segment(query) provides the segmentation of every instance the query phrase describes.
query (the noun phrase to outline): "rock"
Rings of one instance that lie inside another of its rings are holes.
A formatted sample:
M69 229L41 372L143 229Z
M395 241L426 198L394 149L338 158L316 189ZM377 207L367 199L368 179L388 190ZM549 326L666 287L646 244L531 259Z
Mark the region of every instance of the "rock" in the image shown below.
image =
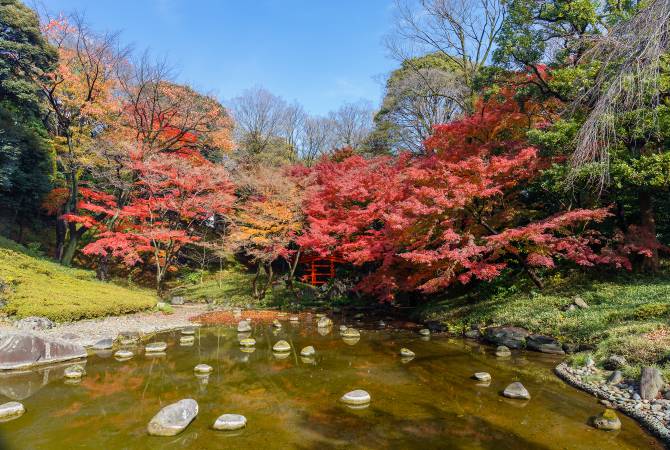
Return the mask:
M91 347L92 350L107 350L112 349L113 345L113 339L109 338L105 338L98 341L94 344Z
M473 339L477 340L478 339L481 337L481 334L479 330L477 329L471 329L473 330L469 330L464 333L464 336L469 339Z
M289 316L289 321L292 322L299 322L299 317L297 316L291 316L290 318Z
M589 306L581 297L577 296L573 299L573 304L576 306L581 309L585 309L589 308Z
M612 355L607 358L603 364L603 367L608 370L615 370L623 368L627 365L627 360L622 356L616 355Z
M0 405L0 422L4 422L12 420L17 418L21 416L25 413L25 408L23 404L15 401L11 401Z
M319 318L317 325L318 328L327 328L332 326L333 324L332 320L329 318L324 316L324 317Z
M194 372L201 374L208 374L212 372L213 368L210 366L206 364L199 364L194 367Z
M340 401L346 404L351 405L364 405L370 403L371 399L369 393L363 390L358 389L347 393L343 395L340 399Z
M12 331L0 331L0 370L24 369L38 365L54 363L87 357L87 353L83 346L73 342L55 339L47 339L24 332Z
M640 395L642 399L649 400L657 398L661 390L665 384L660 370L654 367L644 367L642 370L640 382Z
M360 332L356 329L352 328L348 328L342 332L341 336L345 338L360 338Z
M273 321L273 327L278 328L282 328L282 325L280 321L276 319L274 320Z
M509 348L503 345L496 347L496 350L495 355L499 357L506 357L511 356L511 352Z
M342 341L348 345L352 346L355 345L360 341L360 337L342 337Z
M114 354L115 358L120 359L126 360L132 358L135 354L131 351L121 349L123 350L119 350Z
M349 328L345 325L340 325L339 330L341 332L343 332Z
M190 335L195 335L196 331L196 327L190 326L184 327L186 328L181 329L181 334L183 335L192 336Z
M241 320L238 324L237 331L240 332L249 332L252 330L251 326L249 322L245 320Z
M575 353L578 349L579 346L577 344L571 343L563 343L562 348L566 354L571 354Z
M623 375L621 371L617 370L615 370L607 379L607 383L611 385L615 385L621 383L623 380Z
M473 374L473 378L478 381L482 382L486 382L491 381L491 376L489 373L485 372L477 372Z
M425 328L419 330L419 334L423 336L430 336L431 333L429 329Z
M529 393L522 383L518 382L513 382L505 388L503 392L503 396L514 399L522 399L527 400L531 398Z
M79 364L67 367L64 371L64 377L70 379L78 379L82 378L85 374L85 370L83 366Z
M171 298L171 302L170 300L171 305L177 306L184 305L185 301L184 297L180 296L175 296Z
M615 411L611 409L607 409L598 416L592 418L592 423L594 427L601 430L610 431L615 431L621 429L621 423Z
M641 396L636 392L634 394L633 392L632 398L634 401L638 401L642 400Z
M134 345L139 344L141 340L141 334L137 331L121 331L117 336L116 340L119 344L123 346Z
M195 341L195 336L189 335L184 335L182 336L181 336L179 341L180 345L185 346L192 345Z
M76 340L80 339L80 336L74 333L65 333L60 336L61 339L72 340Z
M288 352L291 350L291 346L288 342L284 340L280 340L274 344L273 349L274 352L278 352L282 353L284 352Z
M37 331L41 330L50 329L55 326L53 322L49 319L45 317L35 316L31 316L23 319L19 320L15 323L16 328L25 331Z
M244 338L240 340L240 345L243 347L251 347L255 346L256 342L255 339L251 338Z
M245 427L247 422L246 416L235 414L223 414L217 418L212 428L216 430L221 430L228 431L237 430Z
M559 341L554 338L549 336L539 335L529 335L526 339L526 347L532 350L544 353L564 355L565 353Z
M484 335L485 340L493 344L506 346L511 349L520 349L524 347L526 343L526 338L529 334L528 330L518 327L490 327L485 330Z
M432 333L438 333L445 332L447 331L447 327L445 325L438 321L432 321L432 320L424 323L425 327L429 329Z
M150 343L145 346L145 352L148 353L157 353L164 352L167 348L167 344L164 342L152 342L154 343Z
M306 347L305 347L301 350L300 355L304 357L309 357L315 355L315 350L313 346L308 346Z
M400 356L405 357L414 357L415 355L416 354L412 351L406 348L401 348L400 351Z
M150 435L159 436L173 436L181 432L194 420L198 413L198 405L196 401L192 399L184 399L169 405L160 410L151 420L148 425L147 430Z

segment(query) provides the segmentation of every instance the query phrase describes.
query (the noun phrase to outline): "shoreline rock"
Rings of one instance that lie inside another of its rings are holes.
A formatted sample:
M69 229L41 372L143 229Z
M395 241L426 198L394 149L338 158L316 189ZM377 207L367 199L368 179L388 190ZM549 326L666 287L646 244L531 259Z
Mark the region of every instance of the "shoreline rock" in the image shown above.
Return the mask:
M0 330L0 371L10 370L25 369L43 365L84 358L88 356L83 346L71 341L52 339L46 339L34 334L20 331L6 331Z

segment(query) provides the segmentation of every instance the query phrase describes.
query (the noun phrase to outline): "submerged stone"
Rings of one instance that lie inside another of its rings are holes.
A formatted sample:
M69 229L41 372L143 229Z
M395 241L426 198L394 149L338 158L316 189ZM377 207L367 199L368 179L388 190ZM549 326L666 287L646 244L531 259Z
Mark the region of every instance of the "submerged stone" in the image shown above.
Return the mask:
M291 350L291 346L288 342L284 340L280 340L274 344L273 349L274 352L287 352Z
M145 346L145 352L148 353L157 353L164 352L167 348L167 344L164 342L152 342L154 343L150 343Z
M199 364L194 367L194 371L197 373L202 374L208 374L212 372L213 368L210 366L206 364Z
M0 331L0 370L24 369L38 365L48 364L87 357L87 353L83 346L73 342L63 340L43 338L26 332L8 331Z
M346 404L351 405L362 405L370 403L371 397L369 393L363 390L358 389L347 393L343 395L340 399L340 401Z
M400 356L405 357L414 357L415 355L416 354L412 351L406 348L401 348L400 351Z
M301 356L307 357L315 355L315 350L313 346L307 346L302 349L300 353Z
M503 396L514 399L522 399L527 400L531 398L529 393L522 383L518 382L513 382L505 388L503 392Z
M615 431L621 429L621 423L619 418L614 410L608 408L602 412L599 416L592 418L592 423L595 428L606 431Z
M473 378L478 381L483 382L491 381L491 376L489 373L485 372L477 372L473 374Z
M198 413L198 405L196 401L192 399L184 399L169 405L160 410L151 420L148 425L147 430L150 435L159 436L173 436L181 432L194 420Z
M246 427L247 420L245 416L237 414L223 414L217 418L215 422L212 427L213 429L218 430L228 431L237 430Z
M348 345L352 346L357 344L360 340L360 337L356 336L358 337L342 337L342 341Z
M4 422L12 420L17 418L21 416L25 413L25 408L23 404L15 401L11 401L0 405L0 422Z
M243 320L238 323L237 331L240 332L250 332L252 328L249 322L245 320Z

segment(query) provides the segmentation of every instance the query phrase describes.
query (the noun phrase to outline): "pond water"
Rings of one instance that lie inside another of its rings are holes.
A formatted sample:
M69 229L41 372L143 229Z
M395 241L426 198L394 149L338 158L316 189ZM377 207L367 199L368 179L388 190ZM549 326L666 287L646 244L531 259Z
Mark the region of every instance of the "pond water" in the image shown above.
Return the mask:
M0 374L0 401L21 400L28 410L21 418L0 424L1 449L203 449L226 448L244 449L275 448L319 449L339 448L544 449L616 449L663 448L631 419L620 415L623 426L621 432L599 432L588 425L588 419L604 408L593 398L560 382L551 372L558 359L537 353L518 353L507 359L496 358L491 348L467 341L435 336L426 339L410 331L363 330L359 342L344 342L336 326L325 336L311 323L285 324L278 333L269 325L254 324L253 337L258 341L254 353L241 352L236 329L224 326L200 328L193 346L179 346L179 332L163 334L151 339L169 342L166 356L146 357L138 347L136 356L127 362L118 362L109 354L91 355L86 364L87 374L79 384L67 384L62 377L63 366L20 375ZM146 425L161 407L184 398L193 398L199 403L200 414L183 433L173 437L147 436ZM232 432L214 431L209 428L218 416L225 413L238 413L248 417L247 429ZM373 400L366 409L351 409L337 401L344 393L358 388L368 390ZM531 401L509 400L499 394L512 381L521 381L532 395ZM295 350L282 360L271 352L272 343L285 338ZM194 376L193 367L199 363L211 364L215 371L205 380ZM487 371L494 377L489 385L479 385L469 377L476 371ZM303 360L297 353L306 345L313 345L318 353L313 360ZM412 361L401 360L399 348L408 347L417 354Z

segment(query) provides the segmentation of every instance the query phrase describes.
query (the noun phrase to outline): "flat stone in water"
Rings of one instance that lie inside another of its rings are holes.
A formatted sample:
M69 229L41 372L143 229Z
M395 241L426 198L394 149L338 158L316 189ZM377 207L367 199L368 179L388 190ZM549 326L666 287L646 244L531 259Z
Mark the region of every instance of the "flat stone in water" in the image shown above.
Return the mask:
M151 420L147 426L147 430L150 435L159 436L173 436L181 432L194 420L198 413L198 405L196 401L192 399L184 399L169 405L160 410Z
M252 330L251 326L249 322L245 320L243 320L238 323L237 331L240 332L248 332Z
M254 338L244 338L240 340L240 345L243 347L251 347L255 346L256 342Z
M185 335L180 337L180 345L192 345L195 341L195 336L189 335Z
M507 357L511 355L511 352L509 348L505 346L501 345L496 348L496 353L495 351L496 356L503 357Z
M196 332L196 328L192 326L188 326L190 327L186 327L181 330L181 334L186 335L194 335Z
M131 351L122 349L114 353L115 358L120 359L129 359L133 357L134 353Z
M15 419L19 417L25 413L25 408L23 404L15 401L11 401L0 405L0 422L4 422Z
M477 372L473 374L473 378L478 381L485 382L489 381L491 380L491 376L489 373L485 372Z
M167 348L167 344L164 342L152 342L154 343L150 343L145 346L145 352L150 353L157 353L164 352Z
M197 373L204 374L208 374L212 372L213 368L210 366L206 364L199 364L194 367L194 371Z
M312 356L316 353L314 347L312 346L308 346L306 347L305 347L301 350L300 355L306 357Z
M113 344L113 339L109 338L105 338L96 342L91 348L93 350L108 350L112 348Z
M80 365L74 365L67 367L64 371L64 377L70 379L78 379L82 377L86 373L84 367Z
M614 410L610 409L607 409L598 416L592 418L592 423L595 428L606 431L615 431L621 429L621 424L620 420Z
M291 350L291 346L288 342L284 340L281 340L274 344L273 349L274 352L287 352Z
M420 334L423 336L430 336L430 330L426 328L424 328L420 330L419 333Z
M522 383L518 382L513 382L505 388L503 392L503 396L514 399L522 399L527 400L531 398L529 393Z
M414 357L415 355L416 354L412 351L406 348L401 348L400 351L400 355L403 357Z
M247 422L245 416L237 414L223 414L217 418L215 422L212 427L213 429L218 430L228 431L237 430L245 427Z
M347 393L343 395L340 399L340 401L346 404L351 405L364 405L370 403L371 397L369 393L363 390L358 389Z
M360 333L357 329L351 328L347 328L346 330L341 333L342 337L347 338L360 338Z

